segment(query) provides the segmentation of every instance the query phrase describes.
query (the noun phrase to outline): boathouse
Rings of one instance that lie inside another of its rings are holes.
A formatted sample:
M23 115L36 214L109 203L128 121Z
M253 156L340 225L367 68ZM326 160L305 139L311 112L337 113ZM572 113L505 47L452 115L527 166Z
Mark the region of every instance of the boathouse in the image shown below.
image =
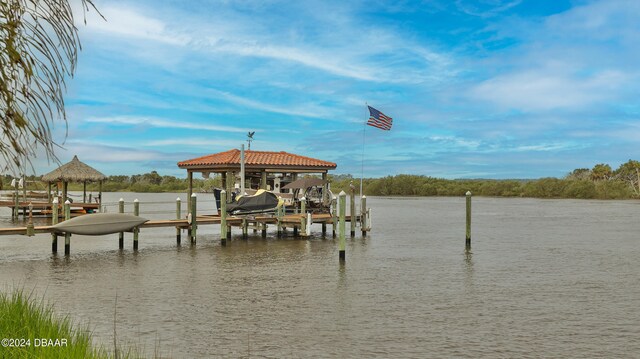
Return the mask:
M337 168L336 163L290 153L283 151L279 152L244 150L244 156L245 188L256 189L266 189L278 193L282 193L282 187L296 180L302 174L318 174L326 181L328 171ZM227 192L233 191L234 185L240 176L242 164L241 158L242 150L233 149L228 151L212 154L179 162L178 167L187 170L189 186L188 191L189 199L193 191L193 173L201 173L204 178L208 178L212 174L219 174L222 178L222 184Z

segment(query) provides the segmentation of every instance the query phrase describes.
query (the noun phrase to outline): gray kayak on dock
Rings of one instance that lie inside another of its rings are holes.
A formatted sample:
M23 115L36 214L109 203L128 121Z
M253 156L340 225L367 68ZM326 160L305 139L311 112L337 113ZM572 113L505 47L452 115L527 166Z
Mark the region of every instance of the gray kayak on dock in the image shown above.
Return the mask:
M98 213L94 214L89 214L77 217L71 219L57 224L51 227L57 232L61 232L84 235L102 235L116 233L130 230L148 221L148 219L128 214L114 213Z

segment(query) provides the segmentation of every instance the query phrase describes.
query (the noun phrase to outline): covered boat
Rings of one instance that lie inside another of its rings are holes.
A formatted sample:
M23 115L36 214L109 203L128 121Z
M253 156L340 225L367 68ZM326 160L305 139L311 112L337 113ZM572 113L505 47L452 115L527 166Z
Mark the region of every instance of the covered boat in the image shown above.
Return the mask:
M238 215L253 214L273 212L282 205L283 201L273 193L265 190L259 190L254 195L248 196L241 196L237 197L237 201L227 204L227 213L234 215Z

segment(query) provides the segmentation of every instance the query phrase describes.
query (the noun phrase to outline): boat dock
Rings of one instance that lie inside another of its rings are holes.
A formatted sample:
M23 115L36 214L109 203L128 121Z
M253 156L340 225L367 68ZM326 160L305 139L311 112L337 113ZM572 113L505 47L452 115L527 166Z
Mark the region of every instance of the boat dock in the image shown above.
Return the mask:
M249 228L255 232L260 231L263 238L267 237L267 229L275 227L278 237L282 237L287 230L291 229L294 237L307 237L312 235L311 229L313 224L320 224L322 229L322 235L326 235L328 226L331 226L332 236L335 237L339 235L343 238L346 226L346 222L350 222L351 236L355 236L358 223L364 237L371 228L370 209L366 207L366 196L362 197L360 213L356 214L355 195L351 194L350 214L347 214L346 199L347 195L343 192L337 198L333 198L330 213L313 213L307 210L305 200L301 200L300 207L296 209L296 213L287 213L285 206L279 207L275 213L246 215L228 215L226 211L225 196L221 210L216 214L208 214L202 215L197 213L197 197L194 193L190 199L186 216L182 216L182 207L180 199L176 199L176 217L172 219L149 220L125 231L133 234L133 249L138 250L139 233L146 228L175 228L177 245L181 244L183 230L187 230L187 237L191 244L196 244L198 227L206 225L220 225L220 240L222 245L226 245L227 241L231 239L232 228L239 228L242 232L242 238L247 240ZM0 236L7 235L21 235L32 236L37 234L50 233L52 237L52 252L57 253L57 241L59 236L65 238L65 256L70 254L71 233L61 230L59 224L71 219L71 203L65 203L61 212L55 200L50 207L52 211L52 225L34 226L32 220L33 209L37 206L32 205L27 225L23 227L0 228ZM136 199L133 203L133 216L140 216L140 203ZM107 232L118 235L120 249L124 249L124 232ZM120 200L118 206L118 213L124 213L124 201ZM341 260L343 260L344 246L341 239ZM64 215L65 221L58 222L60 212ZM57 223L59 228L53 228Z

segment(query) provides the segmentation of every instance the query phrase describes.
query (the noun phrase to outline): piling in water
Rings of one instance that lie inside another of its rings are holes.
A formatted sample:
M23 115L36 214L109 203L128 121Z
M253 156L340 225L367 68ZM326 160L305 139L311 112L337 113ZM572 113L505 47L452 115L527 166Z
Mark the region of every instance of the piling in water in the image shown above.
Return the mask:
M133 230L133 250L136 251L138 250L139 229L138 227L137 227L136 226ZM134 214L135 216L139 216L139 200L135 198L134 203Z
M58 213L58 199L56 196L53 200L52 205L52 225L53 225L57 224L59 220ZM52 231L51 237L52 235L52 253L57 253L57 248L58 246L57 241L58 237L56 233Z
M119 232L119 249L122 250L124 249L124 232ZM125 199L121 198L119 200L119 213L124 213L124 200Z
M195 193L194 192L191 196L191 202L190 200L191 210L191 221L190 225L191 233L190 239L191 237L191 243L194 244L196 243L197 220L197 198Z
M469 190L466 193L466 242L465 247L468 251L471 247L471 200L472 194Z
M345 251L345 223L346 201L346 193L342 190L339 195L339 201L338 199L339 205L339 259L342 263L346 260Z
M71 234L67 232L65 232L65 254L66 256L70 255L70 242ZM70 219L71 218L70 213L70 201L66 200L64 204L64 207L65 221Z
M367 232L367 218L366 201L366 197L364 194L361 198L360 217L360 224L361 228L362 236L365 237Z
M180 220L181 218L181 199L178 197L176 200L176 219ZM176 241L177 245L180 245L181 243L181 229L178 227L176 227Z
M221 227L220 229L221 233L221 245L226 245L228 231L227 222L226 204L227 200L227 192L223 189L220 194L220 205Z
M332 199L331 205L332 213L332 237L335 238L337 233L337 227L338 223L337 216L338 209L337 202L337 198L334 196Z
M355 237L356 227L356 215L355 194L355 189L351 189L350 198L350 235L351 237Z

